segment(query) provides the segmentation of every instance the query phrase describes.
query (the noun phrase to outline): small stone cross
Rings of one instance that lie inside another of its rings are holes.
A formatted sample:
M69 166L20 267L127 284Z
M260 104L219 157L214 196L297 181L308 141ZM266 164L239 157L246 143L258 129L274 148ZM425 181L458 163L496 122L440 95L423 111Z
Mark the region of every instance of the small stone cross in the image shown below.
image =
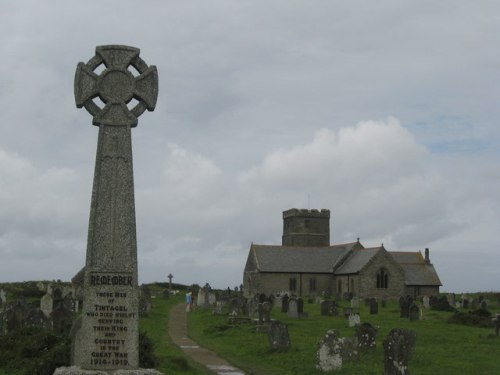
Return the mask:
M81 61L77 67L74 87L76 104L78 108L84 107L93 117L93 125L128 125L132 127L136 126L140 115L146 110L153 111L156 104L158 93L158 74L155 66L149 66L139 57L140 49L132 47L119 45L96 46L96 55L85 64ZM92 100L99 97L105 105L102 109ZM126 105L131 103L134 98L138 103L131 109ZM95 70L102 65L106 68L98 75ZM130 67L140 74L134 77L134 71Z
M169 280L169 290L171 293L172 287L172 280L173 276L171 273L167 276Z

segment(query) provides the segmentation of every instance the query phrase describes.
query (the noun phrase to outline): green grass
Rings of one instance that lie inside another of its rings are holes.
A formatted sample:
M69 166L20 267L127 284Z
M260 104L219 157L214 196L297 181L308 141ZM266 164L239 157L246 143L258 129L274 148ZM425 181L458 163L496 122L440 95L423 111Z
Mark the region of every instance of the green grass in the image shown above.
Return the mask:
M447 375L457 373L461 375L483 375L500 374L500 339L491 336L494 332L493 328L477 328L447 323L447 319L453 313L425 310L423 320L414 322L399 317L399 308L397 302L389 302L387 308L379 308L379 315L370 315L366 307L360 306L361 321L380 327L375 352L363 354L358 362L344 364L343 369L335 373L340 375L355 374L368 374L379 375L383 373L383 340L392 328L406 328L417 332L417 345L409 366L412 375ZM321 374L315 367L317 343L328 329L339 329L341 336L352 336L355 328L349 328L347 320L341 317L324 317L320 315L319 305L306 304L304 310L310 314L308 319L291 319L281 312L273 311L273 318L287 323L292 346L288 352L274 352L270 350L266 334L255 332L253 325L227 326L227 316L213 316L210 311L198 310L188 315L189 335L200 344L215 351L235 365L251 374L259 375L312 374ZM492 311L499 311L498 306L493 306Z
M181 349L171 342L168 332L168 320L171 307L183 301L183 297L173 297L168 299L158 296L152 299L152 310L148 317L144 317L140 319L140 330L145 332L154 345L156 355L159 359L160 363L157 369L167 375L174 374L197 375L210 374L207 370L189 359ZM154 296L156 291L151 287Z

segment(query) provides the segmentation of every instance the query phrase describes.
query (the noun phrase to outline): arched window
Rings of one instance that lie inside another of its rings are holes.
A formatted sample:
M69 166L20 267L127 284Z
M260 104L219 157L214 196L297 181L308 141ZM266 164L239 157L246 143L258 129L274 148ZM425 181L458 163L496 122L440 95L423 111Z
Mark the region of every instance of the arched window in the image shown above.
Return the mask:
M388 287L388 275L387 270L386 270L383 268L379 270L376 276L376 287L379 289L387 289Z

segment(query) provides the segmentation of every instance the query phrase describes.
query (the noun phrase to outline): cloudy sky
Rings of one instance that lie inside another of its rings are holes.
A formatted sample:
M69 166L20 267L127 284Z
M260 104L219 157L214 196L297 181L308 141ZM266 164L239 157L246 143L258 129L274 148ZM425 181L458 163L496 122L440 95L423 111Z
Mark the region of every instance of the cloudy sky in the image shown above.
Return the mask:
M222 288L239 285L250 244L281 244L282 211L291 208L327 208L331 210L331 243L353 242L358 236L366 247L383 244L388 250L415 251L429 247L446 292L500 290L500 147L500 4L496 1L296 1L292 0L214 1L116 1L18 0L0 2L0 282L48 279L68 280L84 265L90 201L98 127L92 126L90 114L74 105L73 82L76 65L93 57L97 45L122 44L141 48L141 58L158 68L160 90L156 111L143 114L133 135L140 282L165 281L170 272L177 283L206 283Z

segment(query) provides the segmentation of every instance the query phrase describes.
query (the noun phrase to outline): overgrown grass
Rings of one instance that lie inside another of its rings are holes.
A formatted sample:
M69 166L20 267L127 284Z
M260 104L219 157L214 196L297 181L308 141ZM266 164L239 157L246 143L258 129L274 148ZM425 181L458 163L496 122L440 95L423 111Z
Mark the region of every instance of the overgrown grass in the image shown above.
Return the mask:
M355 374L379 375L383 373L383 340L392 328L405 328L414 330L417 334L417 345L410 364L411 375L446 375L456 373L463 375L483 375L500 374L500 339L493 337L494 328L478 328L448 323L447 320L453 313L425 310L423 320L414 322L399 317L399 307L397 302L389 302L386 308L379 308L379 315L370 315L367 307L360 306L361 322L367 322L379 327L376 350L362 355L360 361L352 363L345 363L342 369L335 373L340 375ZM308 319L291 319L281 312L273 311L273 318L287 323L292 344L291 350L284 352L270 351L266 333L257 333L252 325L228 326L226 316L214 316L210 311L198 310L188 315L188 325L189 335L200 344L213 350L250 374L260 375L311 374L321 374L315 367L317 343L328 329L338 329L342 336L352 336L355 328L349 328L347 320L342 317L325 317L320 315L319 305L306 304L304 310L310 314ZM498 305L494 305L491 311L499 311Z
M186 356L181 349L171 342L168 332L168 321L170 310L173 306L183 301L183 297L172 297L168 299L163 298L159 292L159 295L152 299L152 309L149 315L140 319L140 330L145 332L154 345L156 355L159 359L160 363L157 369L167 375L174 374L197 375L209 374L209 372ZM156 294L154 288L152 288L153 296Z

